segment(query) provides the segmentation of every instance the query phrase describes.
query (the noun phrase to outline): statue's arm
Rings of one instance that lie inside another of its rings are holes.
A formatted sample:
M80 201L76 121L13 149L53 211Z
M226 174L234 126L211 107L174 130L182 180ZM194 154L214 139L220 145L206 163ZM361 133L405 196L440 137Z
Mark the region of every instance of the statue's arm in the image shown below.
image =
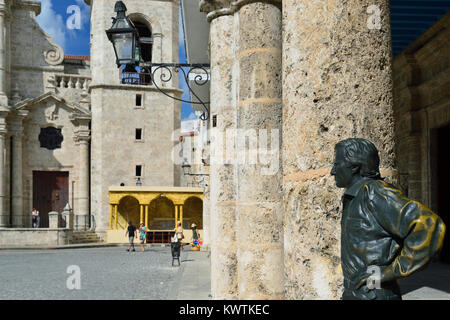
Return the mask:
M406 197L398 190L390 188L377 188L371 192L370 207L382 227L402 246L399 254L390 265L382 267L382 282L407 276L416 271L422 268L438 253L442 246L445 232L445 225L440 217L422 204Z

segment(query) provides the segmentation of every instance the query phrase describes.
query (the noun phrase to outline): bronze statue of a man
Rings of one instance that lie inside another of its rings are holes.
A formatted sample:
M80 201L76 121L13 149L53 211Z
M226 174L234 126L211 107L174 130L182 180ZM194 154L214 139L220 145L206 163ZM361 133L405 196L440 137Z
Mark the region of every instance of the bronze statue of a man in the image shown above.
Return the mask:
M358 138L351 138L337 143L335 147L335 162L331 172L338 187L346 189L343 198L343 212L341 224L341 260L344 279L344 291L342 299L402 299L397 280L423 268L441 249L445 232L445 226L442 219L422 204L406 197L400 190L384 181L380 175L378 150L370 141Z

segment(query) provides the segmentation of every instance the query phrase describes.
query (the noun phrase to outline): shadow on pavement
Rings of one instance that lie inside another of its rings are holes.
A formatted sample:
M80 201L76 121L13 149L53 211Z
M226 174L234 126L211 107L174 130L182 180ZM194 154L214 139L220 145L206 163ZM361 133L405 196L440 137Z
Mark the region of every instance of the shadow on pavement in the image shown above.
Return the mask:
M421 288L426 287L431 288L448 293L450 293L450 264L438 263L432 263L424 269L410 276L400 280L399 284L403 295Z

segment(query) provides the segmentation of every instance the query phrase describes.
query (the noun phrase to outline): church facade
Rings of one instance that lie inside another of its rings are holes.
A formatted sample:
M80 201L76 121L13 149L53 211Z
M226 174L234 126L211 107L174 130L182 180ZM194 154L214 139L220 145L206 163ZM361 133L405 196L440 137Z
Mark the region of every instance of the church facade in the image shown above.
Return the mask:
M67 204L73 209L75 230L85 230L95 225L96 232L102 237L110 227L110 208L109 187L134 186L138 183L150 186L179 187L181 166L172 160L172 152L179 139L180 117L180 103L159 93L155 88L133 80L134 75L116 67L113 47L104 32L111 27L115 1L85 1L91 8L91 56L65 56L62 49L41 29L36 20L41 10L40 1L2 0L0 4L0 149L3 155L0 159L0 228L31 228L31 211L37 207L41 217L40 228L49 228L48 212L55 211L61 213ZM179 3L175 1L146 1L132 0L127 2L129 19L151 40L143 51L152 62L178 61L178 17ZM176 73L170 82L160 84L162 90L177 98L183 92L178 89L178 78Z

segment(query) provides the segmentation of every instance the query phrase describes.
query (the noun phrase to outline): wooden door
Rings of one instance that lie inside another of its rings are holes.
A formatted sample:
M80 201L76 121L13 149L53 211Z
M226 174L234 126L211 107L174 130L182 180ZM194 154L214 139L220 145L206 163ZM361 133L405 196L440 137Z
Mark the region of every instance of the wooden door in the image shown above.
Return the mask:
M55 211L61 213L69 200L69 192L68 188L69 172L33 171L33 207L37 209L40 214L40 227L45 228L49 227L48 213L51 211Z

